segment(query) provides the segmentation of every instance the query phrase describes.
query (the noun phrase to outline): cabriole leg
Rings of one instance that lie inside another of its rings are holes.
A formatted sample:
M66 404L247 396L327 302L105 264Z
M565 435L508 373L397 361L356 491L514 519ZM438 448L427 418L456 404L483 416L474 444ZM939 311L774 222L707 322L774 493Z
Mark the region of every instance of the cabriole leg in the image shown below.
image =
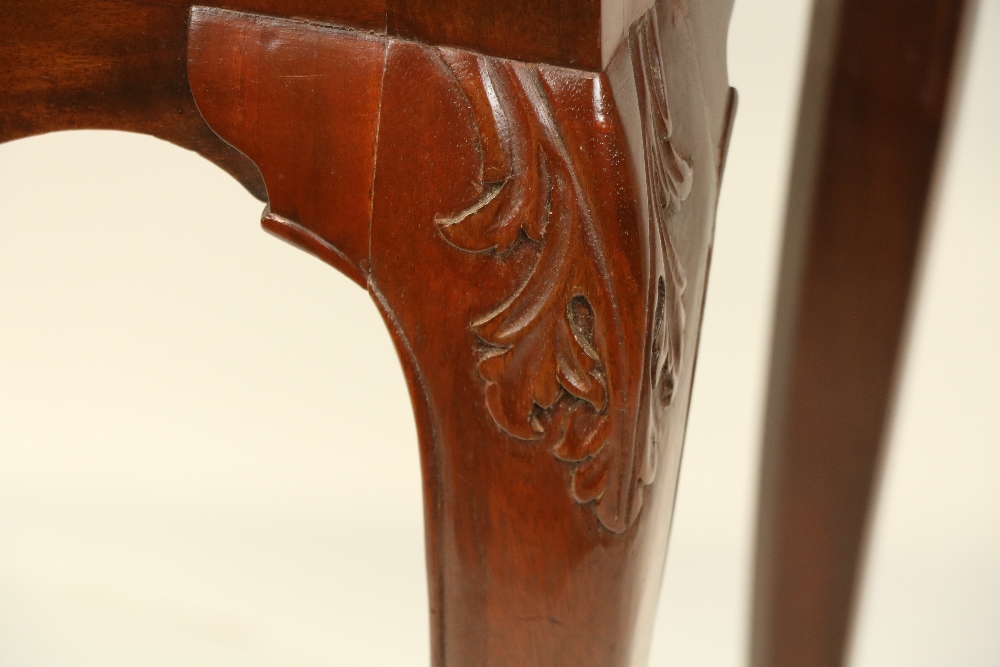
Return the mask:
M665 554L695 360L724 136L711 120L688 20L681 8L665 4L638 20L606 71L594 73L508 61L457 50L220 10L195 9L190 32L189 75L196 101L209 126L258 164L269 192L265 226L348 273L369 290L394 337L414 402L422 457L434 662L437 667L557 665L607 667L644 665Z

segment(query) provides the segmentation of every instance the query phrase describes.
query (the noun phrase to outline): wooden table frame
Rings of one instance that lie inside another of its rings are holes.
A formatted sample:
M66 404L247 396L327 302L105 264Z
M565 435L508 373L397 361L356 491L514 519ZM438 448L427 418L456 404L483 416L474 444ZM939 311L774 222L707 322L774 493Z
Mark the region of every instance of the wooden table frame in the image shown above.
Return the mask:
M106 128L148 133L196 151L226 170L266 204L263 227L322 259L369 291L393 338L409 385L420 439L434 666L644 666L671 521L697 349L718 195L737 100L726 76L725 41L732 0L217 0L201 7L182 0L0 0L0 142L67 128ZM752 662L755 667L840 666L915 261L965 9L962 0L817 0L788 217L772 364L761 495Z

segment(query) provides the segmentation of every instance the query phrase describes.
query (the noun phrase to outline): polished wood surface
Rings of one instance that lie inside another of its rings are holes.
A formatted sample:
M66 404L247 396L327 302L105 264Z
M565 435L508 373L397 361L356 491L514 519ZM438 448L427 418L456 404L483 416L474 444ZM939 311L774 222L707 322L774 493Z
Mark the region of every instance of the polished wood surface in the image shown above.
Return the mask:
M146 132L200 152L267 201L263 227L318 256L370 291L396 342L413 397L422 453L434 665L644 665L666 549L692 379L718 187L735 100L725 78L724 40L731 2L649 4L630 0L523 2L332 2L234 1L201 8L176 0L0 2L0 142L61 129L102 128Z
M755 667L838 667L843 664L868 519L876 486L906 315L955 64L965 2L961 0L821 0L816 4L791 185L771 367L760 497L751 664Z
M423 470L434 665L644 665L666 547L695 360L716 200L735 104L724 67L728 0L341 0L215 0L203 8L184 0L0 0L0 142L63 129L102 128L148 133L201 153L267 202L262 226L332 265L369 291L393 335L409 384L419 431ZM842 664L907 307L966 3L961 0L817 0L793 173L771 371L759 516L751 662L756 667L832 667Z
M387 40L380 36L327 28L304 22L277 23L271 18L196 8L191 25L190 84L202 112L221 137L238 148L259 167L268 192L268 207L262 223L268 230L303 246L366 288L376 151Z
M480 0L388 0L387 31L389 35L433 44L463 47L491 55L514 59L555 64L598 71L607 66L633 22L653 6L653 0L603 0L596 2L582 2L578 0L507 0L503 2Z
M63 129L102 128L148 133L196 151L228 171L267 204L262 226L333 265L369 291L393 335L410 387L421 438L434 665L643 665L663 565L695 361L716 200L736 100L725 74L725 39L731 0L311 0L213 0L204 8L183 0L0 0L0 142ZM751 659L754 667L834 667L842 663L907 307L966 3L961 0L817 0L796 151L771 368L761 491Z
M191 0L1 0L0 13L0 142L66 129L114 129L151 134L196 151L230 172L258 198L266 199L262 181L252 163L209 130L195 108L186 77L187 24ZM627 29L651 4L651 0L504 0L327 0L211 0L210 6L304 20L440 45L459 46L497 56L595 70L603 69L625 37ZM725 76L724 41L732 0L718 0L687 5L698 42L705 43L703 72L711 95L721 95L712 108L724 105ZM716 111L716 131L721 127L721 112Z
M422 455L434 665L644 665L669 529L690 392L721 166L734 103L727 90L711 98L728 102L720 111L707 100L688 17L666 2L637 21L605 72L589 73L484 56L468 51L219 9L198 8L192 13L188 68L194 98L209 125L259 165L271 201L263 224L366 284L393 335L413 398Z

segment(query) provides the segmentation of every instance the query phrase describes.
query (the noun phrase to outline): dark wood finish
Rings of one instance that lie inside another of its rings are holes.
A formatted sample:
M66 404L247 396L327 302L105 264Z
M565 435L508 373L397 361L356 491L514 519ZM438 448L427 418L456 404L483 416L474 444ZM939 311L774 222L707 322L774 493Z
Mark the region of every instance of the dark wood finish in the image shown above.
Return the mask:
M61 129L106 128L149 133L200 152L268 201L263 227L318 256L369 290L396 343L413 398L422 454L434 663L438 667L510 666L639 667L645 663L667 543L693 375L718 188L735 101L725 73L724 42L731 2L624 0L389 0L230 0L194 8L182 0L0 0L0 142Z
M0 142L47 132L72 129L116 129L150 134L196 151L227 170L260 199L267 197L254 165L222 141L205 124L196 110L186 79L187 19L192 2L183 0L1 0L0 13ZM237 9L304 17L370 30L384 30L385 0L224 0L216 4Z
M577 0L507 0L500 2L477 0L388 0L387 28L390 35L434 44L464 47L490 55L536 62L543 62L598 71L605 67L624 38L629 26L653 5L653 0L608 0L584 2Z
M703 92L694 32L682 8L665 3L638 20L605 72L589 73L494 58L454 49L218 9L195 9L190 23L189 76L199 109L212 127L260 166L271 201L264 223L367 285L394 337L413 397L422 454L434 665L508 665L639 666L645 661L668 535L691 385L724 142L733 107L714 108Z
M791 187L771 369L759 514L752 648L753 667L837 667L842 664L873 490L875 486L914 271L951 83L964 3L960 0L820 0L816 7Z
M62 129L105 128L148 133L200 152L268 202L262 225L328 262L369 290L392 332L411 388L422 450L434 665L643 665L666 545L693 372L716 198L735 101L725 73L725 34L732 0L631 0L214 0L192 14L187 0L0 0L0 142ZM818 0L788 214L766 426L758 544L752 660L755 667L840 665L908 298L947 97L963 6L962 0Z
M186 79L185 60L189 0L1 0L0 15L0 142L47 132L71 129L116 129L151 134L196 151L226 169L259 198L266 199L261 178L251 163L212 133L196 111ZM498 56L596 70L606 65L631 24L652 4L652 0L393 0L313 0L208 0L205 4L236 10L303 19L383 34L401 35L419 41L465 47ZM717 42L724 34L730 0L714 3L710 13L724 18L711 25Z

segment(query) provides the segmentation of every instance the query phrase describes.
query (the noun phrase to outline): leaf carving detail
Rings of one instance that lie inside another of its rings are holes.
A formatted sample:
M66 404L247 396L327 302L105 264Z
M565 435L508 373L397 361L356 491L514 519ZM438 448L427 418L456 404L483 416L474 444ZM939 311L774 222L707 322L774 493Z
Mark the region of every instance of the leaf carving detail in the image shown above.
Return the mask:
M679 155L672 142L673 127L667 102L655 8L636 23L631 32L630 41L642 115L645 166L650 217L657 244L656 248L660 275L657 280L653 322L650 378L654 397L659 403L659 410L651 410L656 422L672 402L681 360L683 335L686 320L682 297L685 286L685 276L668 227L668 220L690 194L693 180L693 170L690 164ZM639 480L650 483L655 472L655 455L658 449L656 438L663 430L654 422L646 467Z
M590 503L604 527L621 533L635 520L642 502L638 486L652 480L656 446L645 433L638 438L618 361L628 356L624 344L631 332L624 331L614 287L591 205L562 137L537 67L445 48L437 50L466 97L478 129L482 159L481 196L467 209L437 217L440 233L450 244L465 251L505 255L526 243L538 246L538 262L512 296L471 323L483 346L477 370L485 382L486 407L495 423L509 435L523 440L548 442L555 457L572 464L571 495L578 503ZM666 229L665 216L687 196L691 187L691 168L670 145L671 128L659 66L655 29L644 36L642 24L634 28L630 39L644 113L643 120L651 221L659 232L659 254L669 276L659 278L651 340L653 385L670 385L661 394L673 392L683 327L682 274Z

